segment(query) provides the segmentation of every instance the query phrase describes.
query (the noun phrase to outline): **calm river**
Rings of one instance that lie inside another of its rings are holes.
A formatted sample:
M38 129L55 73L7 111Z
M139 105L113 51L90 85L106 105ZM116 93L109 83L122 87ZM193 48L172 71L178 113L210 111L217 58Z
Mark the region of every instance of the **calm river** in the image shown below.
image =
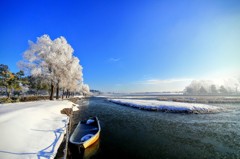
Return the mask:
M183 114L156 112L140 110L111 103L102 98L92 97L93 98L85 99L80 102L80 111L79 120L85 119L90 116L98 116L102 129L100 139L93 147L86 151L84 158L103 159L165 159L182 158L199 159L206 158L211 159L228 158L240 158L240 104L216 105L225 109L223 112L214 114Z

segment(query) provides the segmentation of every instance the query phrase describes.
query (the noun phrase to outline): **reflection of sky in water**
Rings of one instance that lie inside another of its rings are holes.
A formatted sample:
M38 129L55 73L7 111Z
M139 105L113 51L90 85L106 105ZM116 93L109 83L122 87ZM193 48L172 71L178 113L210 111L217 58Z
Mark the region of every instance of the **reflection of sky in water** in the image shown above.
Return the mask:
M229 108L229 111L212 114L177 114L157 112L152 112L139 110L110 103L103 99L99 98L91 98L89 104L89 106L81 107L79 119L83 119L89 116L98 116L102 129L100 137L101 143L99 150L96 155L97 158L143 158L147 159L158 158L210 158L221 158L225 157L230 158L238 158L240 154L239 152L240 146L240 104L217 104L216 106Z

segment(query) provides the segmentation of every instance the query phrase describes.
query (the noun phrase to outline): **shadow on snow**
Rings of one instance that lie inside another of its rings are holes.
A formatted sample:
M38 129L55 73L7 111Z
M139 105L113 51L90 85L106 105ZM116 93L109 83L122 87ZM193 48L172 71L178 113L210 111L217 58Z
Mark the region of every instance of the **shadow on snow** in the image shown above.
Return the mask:
M22 152L24 153L18 152L13 152L1 150L0 149L0 153L5 153L15 155L36 155L38 159L47 158L45 159L50 159L54 152L55 148L56 145L60 138L64 132L67 126L67 120L63 120L61 121L65 124L64 127L53 130L44 130L30 129L34 131L49 132L53 132L55 136L55 139L54 140L50 145L43 149L37 152Z

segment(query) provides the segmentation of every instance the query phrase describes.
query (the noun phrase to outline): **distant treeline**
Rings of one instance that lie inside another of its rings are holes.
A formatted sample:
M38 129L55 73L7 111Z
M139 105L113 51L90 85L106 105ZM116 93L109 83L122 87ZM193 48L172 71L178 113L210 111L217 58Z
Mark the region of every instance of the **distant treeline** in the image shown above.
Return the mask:
M102 94L102 92L98 90L95 90L91 89L90 92L94 94Z
M40 76L35 76L29 75L31 76L25 76L24 71L20 71L16 73L11 72L8 66L3 64L0 64L0 96L6 96L6 98L1 97L0 103L5 102L27 101L35 100L36 98L39 99L43 99L49 98L50 92L50 84ZM77 95L83 95L89 92L89 88L87 88L83 87L81 90L72 92L63 91L63 89L60 89L62 98L69 98L70 96ZM37 97L32 97L32 95L36 96ZM24 97L19 97L21 96L26 96ZM44 97L39 97L39 96L43 96Z
M240 85L240 80L234 80L234 82L227 83L226 85L217 85L210 81L206 81L202 80L199 81L195 80L191 82L191 84L186 87L185 86L184 93L186 95L239 95L239 93L238 89Z

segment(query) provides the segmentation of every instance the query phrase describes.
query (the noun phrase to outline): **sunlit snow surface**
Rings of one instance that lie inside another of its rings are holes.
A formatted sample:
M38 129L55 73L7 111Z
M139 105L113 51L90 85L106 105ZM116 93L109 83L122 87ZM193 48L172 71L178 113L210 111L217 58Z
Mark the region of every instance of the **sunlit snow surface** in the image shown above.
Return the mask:
M73 102L65 101L39 101L35 102L16 103L8 104L0 104L0 159L48 159L53 158L56 154L57 150L61 143L65 132L68 121L68 117L60 113L63 108L72 107Z
M179 113L212 113L216 112L220 110L218 107L213 106L204 104L188 103L184 103L167 101L149 100L123 99L108 99L109 101L114 103L123 105L136 108L147 110L151 110L168 112Z

